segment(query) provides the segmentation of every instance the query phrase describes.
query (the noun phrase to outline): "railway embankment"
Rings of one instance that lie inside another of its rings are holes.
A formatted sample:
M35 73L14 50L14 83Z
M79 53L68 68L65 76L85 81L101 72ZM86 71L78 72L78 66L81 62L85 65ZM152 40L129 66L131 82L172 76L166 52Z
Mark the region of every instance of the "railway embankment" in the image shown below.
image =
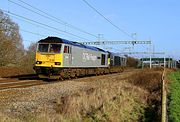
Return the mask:
M52 82L48 84L41 85L24 88L20 88L1 90L0 95L1 100L0 103L0 121L6 120L13 121L15 120L20 121L85 121L144 121L159 120L160 115L159 115L161 103L161 84L160 86L162 71L160 70L133 70L117 74L113 74L98 76L87 77L63 81L57 82Z

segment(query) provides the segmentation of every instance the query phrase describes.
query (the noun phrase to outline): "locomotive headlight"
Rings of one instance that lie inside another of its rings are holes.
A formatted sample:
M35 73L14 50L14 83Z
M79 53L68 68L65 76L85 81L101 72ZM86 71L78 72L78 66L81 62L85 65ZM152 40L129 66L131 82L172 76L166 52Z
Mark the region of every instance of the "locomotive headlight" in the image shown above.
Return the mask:
M42 61L36 61L36 64L42 64Z
M55 65L61 65L61 62L55 62Z

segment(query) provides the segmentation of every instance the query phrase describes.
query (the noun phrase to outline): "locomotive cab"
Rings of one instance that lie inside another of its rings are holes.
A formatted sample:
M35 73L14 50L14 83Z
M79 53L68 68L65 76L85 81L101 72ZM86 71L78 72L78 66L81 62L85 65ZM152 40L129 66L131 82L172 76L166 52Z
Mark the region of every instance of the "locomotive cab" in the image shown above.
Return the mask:
M39 43L37 47L36 58L36 62L35 66L47 67L51 66L52 67L61 67L62 63L62 44L58 43L55 44L51 43Z
M38 42L37 48L36 51L36 60L35 64L34 69L39 76L39 77L43 78L47 78L45 77L43 76L48 76L48 77L52 74L58 74L59 70L62 68L63 64L63 44L61 43L45 42Z

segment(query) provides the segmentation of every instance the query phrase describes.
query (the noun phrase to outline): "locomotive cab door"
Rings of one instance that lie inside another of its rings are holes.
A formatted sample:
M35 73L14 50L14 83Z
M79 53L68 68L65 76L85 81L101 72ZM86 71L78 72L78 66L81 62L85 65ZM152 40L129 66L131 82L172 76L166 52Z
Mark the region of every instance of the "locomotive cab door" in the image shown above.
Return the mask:
M72 46L69 46L69 54L68 52L69 56L69 65L72 66Z
M101 65L105 65L106 57L106 55L105 54L101 54Z
M70 67L72 64L72 46L68 45L64 45L64 49L63 54L64 52L64 59L63 57L64 61L64 66L66 67Z

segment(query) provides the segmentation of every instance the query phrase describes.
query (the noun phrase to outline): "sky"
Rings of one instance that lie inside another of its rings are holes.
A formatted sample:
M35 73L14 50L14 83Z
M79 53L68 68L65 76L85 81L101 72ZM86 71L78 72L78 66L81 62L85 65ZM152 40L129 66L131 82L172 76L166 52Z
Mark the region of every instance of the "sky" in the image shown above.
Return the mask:
M20 33L22 37L25 48L27 48L32 42L36 42L41 39L45 38L48 36L55 36L74 41L97 41L99 33L101 41L106 40L106 41L125 40L130 41L133 39L127 35L134 35L137 40L144 41L151 40L153 49L156 52L166 52L166 57L173 57L180 60L180 47L179 49L180 41L179 31L180 27L180 0L85 0L90 4L115 25L129 34L125 34L113 26L109 23L91 8L82 0L15 0L0 0L0 9L11 12L9 14L11 19L19 25L20 29ZM118 52L128 51L137 52L146 52L150 49L149 45L104 45L100 47L102 48ZM48 16L50 19L41 16L36 13L46 16L45 14L38 11L23 3L23 1L36 8L51 15L51 16ZM72 26L92 34L94 36L78 31L67 25L72 25ZM24 21L23 17L24 17L40 23L42 24L35 23L28 20ZM52 16L57 18L59 19L52 22ZM145 57L148 55L141 54L140 57ZM11 14L12 13L22 17L18 17ZM43 24L49 26L49 27L41 25ZM29 8L28 10L24 8L23 7ZM153 55L157 57L160 55ZM80 36L81 38L77 38Z

